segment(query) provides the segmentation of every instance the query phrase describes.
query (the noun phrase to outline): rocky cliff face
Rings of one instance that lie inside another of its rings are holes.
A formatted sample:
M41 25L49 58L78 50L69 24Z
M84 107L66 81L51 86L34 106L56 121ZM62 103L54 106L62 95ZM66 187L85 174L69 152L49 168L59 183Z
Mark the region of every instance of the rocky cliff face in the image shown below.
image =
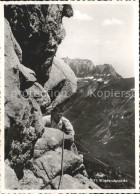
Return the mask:
M69 17L73 16L73 11L71 5L33 5L35 6L29 5L9 5L5 7L5 17L9 22L13 33L16 39L21 47L23 54L22 61L24 65L30 68L35 71L38 80L42 85L46 82L49 76L49 71L52 64L53 59L59 45L65 36L65 31L63 27L62 20L64 16Z
M60 59L54 57L56 51L58 46L61 42L65 35L62 23L62 19L64 16L69 17L73 15L73 11L70 5L9 5L5 7L5 16L7 20L5 20L5 155L6 189L58 189L61 172L62 142L62 132L59 130L44 127L42 118L44 113L49 113L56 105L60 105L66 101L76 92L77 86L77 80L74 74L67 64L66 64ZM63 185L63 189L95 188L99 188L92 180L88 178L83 162L83 158L69 150L65 149L64 152L64 177L65 181ZM58 95L54 95L56 91ZM51 97L51 91L53 94ZM65 95L62 95L64 91Z

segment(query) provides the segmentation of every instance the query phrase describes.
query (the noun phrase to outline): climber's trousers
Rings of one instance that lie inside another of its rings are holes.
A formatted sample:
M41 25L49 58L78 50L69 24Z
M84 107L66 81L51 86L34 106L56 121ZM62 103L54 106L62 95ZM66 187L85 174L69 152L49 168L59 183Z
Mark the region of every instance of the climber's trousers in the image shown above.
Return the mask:
M77 148L75 144L75 143L67 140L65 140L64 148L68 150L69 150L73 151L77 156L78 154Z

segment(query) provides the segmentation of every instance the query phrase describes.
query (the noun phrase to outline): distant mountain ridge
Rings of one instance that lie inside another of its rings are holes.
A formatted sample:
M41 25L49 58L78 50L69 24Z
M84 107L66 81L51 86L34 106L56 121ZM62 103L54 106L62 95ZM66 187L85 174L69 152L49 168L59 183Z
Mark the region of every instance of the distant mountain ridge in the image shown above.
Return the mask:
M84 60L78 58L72 59L71 59L67 57L68 58L63 58L63 59L71 68L74 72L77 77L84 77L88 75L92 75L92 72L95 67L95 66L92 61L86 59L82 59Z
M116 78L122 78L122 76L118 74L115 70L112 65L108 64L99 65L95 66L93 62L91 60L85 59L78 59L80 58L71 59L67 57L68 58L63 58L63 59L71 68L74 72L76 76L81 78L87 76L103 77L108 75L109 76Z

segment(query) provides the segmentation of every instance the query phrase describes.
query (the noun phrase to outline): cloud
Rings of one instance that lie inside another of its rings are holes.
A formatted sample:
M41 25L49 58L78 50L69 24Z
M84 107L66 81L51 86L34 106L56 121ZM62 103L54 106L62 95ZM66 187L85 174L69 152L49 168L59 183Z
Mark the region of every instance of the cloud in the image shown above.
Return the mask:
M86 14L79 11L80 10L76 10L74 11L74 15L73 19L78 20L87 21L91 21L93 18Z
M123 23L124 22L118 19L114 18L112 19L107 19L103 21L102 25L106 26L107 25L122 25Z

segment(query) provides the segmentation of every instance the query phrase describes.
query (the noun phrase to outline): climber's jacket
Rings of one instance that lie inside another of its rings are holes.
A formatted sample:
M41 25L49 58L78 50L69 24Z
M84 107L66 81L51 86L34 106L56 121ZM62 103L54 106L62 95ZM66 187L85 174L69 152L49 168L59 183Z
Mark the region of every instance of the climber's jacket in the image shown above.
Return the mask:
M58 129L60 129L60 130L65 132L65 134L69 135L74 136L75 134L73 127L69 120L62 116L59 122L57 124L51 117L51 115L48 115L43 117L44 126L46 127L50 127Z

